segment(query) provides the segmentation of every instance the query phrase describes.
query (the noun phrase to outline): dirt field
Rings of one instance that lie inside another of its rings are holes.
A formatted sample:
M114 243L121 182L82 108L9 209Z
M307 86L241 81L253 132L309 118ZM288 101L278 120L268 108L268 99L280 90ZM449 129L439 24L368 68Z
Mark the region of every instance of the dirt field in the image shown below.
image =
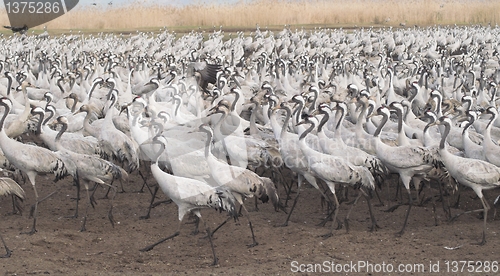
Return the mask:
M10 258L0 259L0 270L2 275L27 275L40 274L63 275L163 275L167 274L288 275L294 271L311 269L307 264L330 265L315 271L328 272L332 263L346 265L346 269L352 269L351 262L358 273L340 273L350 275L385 274L400 275L399 268L421 270L406 275L428 275L429 265L439 263L440 274L454 270L466 275L470 274L467 269L486 270L492 265L476 266L476 261L500 261L499 232L500 221L488 221L487 244L483 246L471 245L480 239L482 223L478 213L464 215L452 223L447 222L440 201L436 204L438 226L434 225L433 207L431 202L412 208L406 233L401 237L396 237L395 233L400 230L407 206L402 206L392 213L383 211L394 204L395 178L388 179L382 194L386 205L374 207L376 217L381 228L374 232L369 232L370 221L366 203L362 198L352 213L349 233L344 229L336 230L333 237L326 239L319 236L328 232L331 222L322 227L316 225L326 216L326 209L322 209L319 193L309 185L305 186L288 227L276 227L284 222L287 215L283 212L275 212L270 204L259 204L259 211L250 213L259 245L252 248L245 246L251 243L251 237L246 218L242 217L238 223L230 222L214 234L214 242L220 265L212 266L212 253L207 239L203 239L204 233L193 236L194 224L183 223L179 236L160 245L148 252L139 252L140 249L174 232L177 224L177 207L173 204L162 204L152 210L150 219L143 220L139 218L146 213L150 196L149 192L139 193L142 182L137 175L132 174L125 193L118 193L114 202L114 216L116 223L113 229L107 217L109 199L101 199L106 191L103 187L96 191L97 207L90 209L86 232L80 232L81 216L76 219L66 218L74 213L75 203L75 189L69 177L53 185L51 176L39 176L37 186L41 197L57 189L57 193L39 205L38 233L31 235L19 234L30 229L32 220L29 216L29 210L34 198L32 189L28 183L22 185L27 194L22 215L12 215L12 206L10 197L1 198L0 203L1 224L0 231L13 253ZM479 207L480 203L470 189L461 193L460 209L452 209L453 215L464 209ZM227 217L213 210L203 210L202 215L213 229ZM339 215L343 220L349 207L345 202L341 207ZM498 194L498 189L486 193L490 203ZM468 267L454 261L474 261L474 267ZM424 189L426 196L438 194L436 189ZM247 202L247 207L253 211L253 199ZM363 262L373 266L365 268L357 266ZM350 191L349 198L354 199L355 192ZM166 199L160 191L158 199ZM477 274L490 275L496 274L483 272ZM82 200L81 215L85 205Z

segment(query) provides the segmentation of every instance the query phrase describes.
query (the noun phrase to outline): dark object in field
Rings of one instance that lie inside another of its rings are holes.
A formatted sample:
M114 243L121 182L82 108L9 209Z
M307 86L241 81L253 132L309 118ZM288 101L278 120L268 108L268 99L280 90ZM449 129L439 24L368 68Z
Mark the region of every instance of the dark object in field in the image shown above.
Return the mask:
M22 27L10 26L4 26L4 28L12 30L13 33L17 33L18 32L22 34L25 34L27 32L28 28L28 27L25 23Z
M209 83L216 84L217 80L217 73L221 70L222 66L218 64L209 64L205 62L191 62L188 66L188 70L187 72L188 76L194 76L196 79L199 86L203 91L208 92L207 87Z

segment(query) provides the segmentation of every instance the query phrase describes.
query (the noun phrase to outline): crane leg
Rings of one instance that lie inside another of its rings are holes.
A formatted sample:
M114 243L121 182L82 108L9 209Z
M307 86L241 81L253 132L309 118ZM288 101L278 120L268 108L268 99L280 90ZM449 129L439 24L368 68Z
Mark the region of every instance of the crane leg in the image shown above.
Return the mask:
M483 212L483 225L482 238L481 242L475 244L478 245L484 245L486 242L486 237L485 239L486 233L486 229L487 215L488 211L490 208L488 204L484 198L484 196L483 195L480 199L483 206L483 208L481 209L471 210L460 213L452 217L451 221L453 221L463 214L468 214L478 212Z
M12 201L12 207L13 209L12 214L21 214L22 216L22 207L19 202L16 195L11 195Z
M163 238L158 241L157 242L150 245L144 248L140 249L141 252L146 252L151 250L156 246L170 239L172 239L180 234L180 229L182 221L183 220L179 220L178 226L177 229L174 234L171 235L165 238Z
M0 258L7 258L11 256L12 252L7 246L4 240L2 235L0 235L0 238L3 244L6 251L6 254L5 255L1 255Z
M376 230L381 228L378 224L373 213L373 210L372 205L370 200L370 196L362 189L360 189L367 202L369 210L369 212L372 224L370 230L370 232L372 232Z
M445 206L445 202L443 190L443 184L442 186L440 182L438 186L439 188L439 199L441 202L443 210L446 215L447 219L450 220L451 218L451 214L449 201L447 199L447 206Z
M333 211L329 212L327 216L318 224L316 225L319 226L324 227L325 225L330 219L337 209L337 205L332 207L332 202L330 198L324 193L320 190L319 190L322 196L322 200L323 199L327 202L328 206L328 207L327 211L331 210ZM335 197L335 194L334 195Z
M339 201L338 200L334 189L332 189L333 196L335 205L335 209L333 212L333 221L332 226L329 232L329 233L322 235L322 237L327 238L333 236L333 232L335 223L337 221L337 217L340 205Z
M224 225L232 218L230 215L227 219L214 229L211 233L212 235L217 231Z
M70 216L65 217L67 218L78 218L79 207L80 195L80 184L79 180L75 180L74 178L74 185L76 186L77 190L76 203L75 211L74 215Z
M28 177L30 181L32 184L35 196L35 202L32 208L33 219L33 223L32 228L29 232L22 233L31 235L37 232L36 228L37 214L37 213L39 198L37 190L35 184L34 176L28 175Z
M285 221L281 226L284 227L288 226L288 222L295 207L299 197L301 188L301 185L299 184L295 198L291 208Z
M345 218L344 219L344 224L346 228L346 231L348 234L349 230L349 217L351 212L357 204L358 201L363 194L360 191L359 193L354 200L351 207L348 212Z
M211 247L213 255L214 260L212 264L214 266L218 264L218 259L216 255L214 245L213 246L212 234L208 225L201 217L202 216L198 215L199 219L204 223Z
M457 188L455 200L456 200L454 206L453 204L453 208L459 208L459 204L460 200L461 192L463 188L462 189L462 185L458 185L458 188Z
M378 200L379 200L379 204L375 205L377 206L381 206L381 207L385 206L385 205L380 196L378 192L378 188L374 188L376 189L374 190Z
M114 199L117 193L117 191L115 187L109 184L104 183L103 185L108 185L110 189L112 189L114 190L114 194L113 195L110 199L110 208L108 212L108 218L113 228L114 228L115 221L113 215L112 210L113 212L114 203Z
M88 200L87 205L85 211L85 213L82 224L80 231L81 232L85 232L86 230L86 224L88 213L89 206L91 205L91 199L88 185L86 182L85 187L86 191Z
M482 245L486 244L486 229L487 217L488 211L490 208L484 197L484 196L480 198L483 205L484 210L483 217L483 225L482 238L481 242L478 243L478 245Z
M459 217L465 214L467 214L479 212L484 212L484 208L480 209L477 209L473 210L465 211L454 216L450 219L450 221L454 221Z
M399 192L401 189L401 180L402 179L398 178L398 183L396 187L396 194L393 201L397 201L398 195L401 192ZM391 207L384 211L387 212L393 212L398 208L404 204L398 203L397 204Z
M159 189L159 185L155 186L155 190L153 191L152 196L148 209L147 214L145 216L141 216L140 219L149 219L150 217L150 213L153 207L153 204L157 193Z
M409 203L408 208L406 213L405 218L402 229L397 233L395 234L398 236L402 236L405 230L409 216L411 208L413 204L413 200L412 198L410 188L406 189L408 194L409 199Z
M95 208L95 206L97 203L95 199L94 195L97 189L98 184L96 183L95 182L93 188L92 188L88 191L92 191L92 193L90 197L91 197L91 201L90 202L93 208Z
M258 245L258 243L255 238L254 232L251 220L250 219L250 215L248 211L244 205L245 204L241 204L242 207L245 212L245 216L247 217L248 221L252 236L253 243L247 246L249 247L253 247L257 245Z
M286 183L287 182L283 181L286 193L285 206L288 206L288 201L290 198L290 194L292 193L292 189L293 183L290 183L290 185L286 185ZM300 187L301 180L300 177L302 177L299 173L298 175L297 186ZM293 179L292 181L289 182L293 182Z
M200 220L198 216L193 216L194 218L194 222L190 222L194 224L195 224L195 228L191 234L193 235L197 235L199 232L199 226Z

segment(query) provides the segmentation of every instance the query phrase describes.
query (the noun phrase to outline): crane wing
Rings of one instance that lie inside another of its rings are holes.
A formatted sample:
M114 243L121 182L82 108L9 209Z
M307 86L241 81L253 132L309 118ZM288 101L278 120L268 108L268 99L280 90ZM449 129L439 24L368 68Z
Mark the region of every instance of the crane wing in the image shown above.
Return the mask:
M4 177L0 177L0 195L6 195L13 194L17 196L22 199L25 197L25 193L23 189L19 186L17 182L16 182L10 178Z

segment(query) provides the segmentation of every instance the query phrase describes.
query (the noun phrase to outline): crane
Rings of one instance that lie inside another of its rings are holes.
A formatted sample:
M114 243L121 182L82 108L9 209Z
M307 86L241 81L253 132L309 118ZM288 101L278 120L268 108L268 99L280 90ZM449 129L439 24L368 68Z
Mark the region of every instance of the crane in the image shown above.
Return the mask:
M9 178L4 177L0 177L0 196L5 195L14 195L22 200L25 196L25 193L23 189L13 180ZM6 251L6 255L0 255L0 258L7 258L11 256L12 252L7 246L3 238L0 233L0 238L3 244Z
M222 211L228 212L232 218L237 219L237 213L235 208L234 197L226 190L221 187L215 188L201 181L193 179L171 175L161 170L158 165L158 161L166 146L166 140L161 136L155 136L151 143L160 145L160 149L154 158L151 164L151 170L154 177L156 179L162 190L178 207L178 225L176 230L173 234L154 243L140 250L143 252L150 251L156 246L179 235L182 221L184 217L187 213L194 213L204 223L211 247L214 259L212 264L216 265L218 261L213 244L211 231L207 224L203 220L201 216L200 209L207 208L211 208Z
M29 180L33 187L35 195L35 201L33 209L33 227L27 234L33 234L36 232L37 210L39 199L38 193L36 187L35 177L40 173L52 173L56 176L54 181L58 181L68 175L68 171L64 162L56 153L44 148L33 145L22 143L9 138L5 132L4 126L4 122L12 107L12 103L8 98L2 97L0 100L0 106L4 106L4 113L0 121L0 144L5 156L9 162L27 175Z
M483 246L486 242L486 231L487 215L490 208L483 195L483 190L493 189L500 187L500 168L488 162L481 160L461 157L450 153L447 148L446 141L447 135L449 134L452 123L450 119L446 116L443 116L430 125L443 125L445 128L442 134L439 146L439 152L443 163L452 177L458 182L463 185L471 188L479 198L482 204L483 208L464 212L459 214L452 218L453 220L463 214L475 212L483 212L483 222L482 239L478 244Z

